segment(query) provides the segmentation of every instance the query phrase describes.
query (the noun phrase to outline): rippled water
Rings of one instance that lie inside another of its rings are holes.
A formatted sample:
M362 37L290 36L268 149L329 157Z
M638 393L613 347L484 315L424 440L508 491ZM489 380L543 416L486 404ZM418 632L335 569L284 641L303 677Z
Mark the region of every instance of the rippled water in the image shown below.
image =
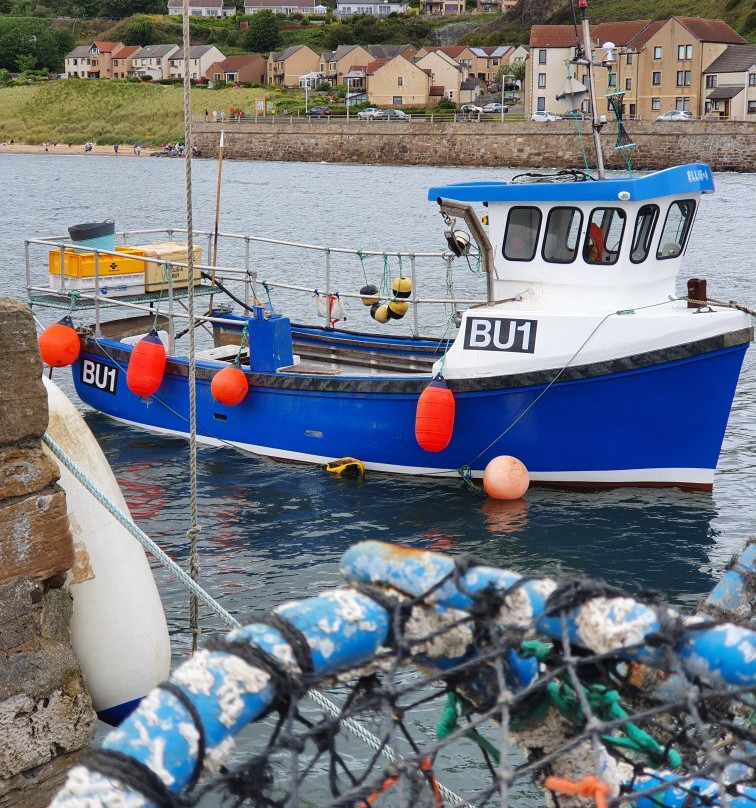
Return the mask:
M488 562L524 571L565 568L627 587L657 588L678 604L692 606L712 587L730 556L752 532L756 451L755 359L750 350L743 369L712 495L635 489L590 494L532 489L523 503L499 503L483 499L450 480L424 480L369 474L363 481L331 479L320 470L247 457L228 449L199 449L202 583L235 616L312 594L339 581L338 558L351 543L371 537L453 552L471 552ZM228 162L224 166L222 230L367 249L441 251L443 242L438 210L424 198L429 185L453 181L508 178L509 170ZM4 256L6 293L23 298L23 238L62 232L72 223L111 216L119 229L183 223L183 163L175 160L0 155L0 247ZM188 492L187 443L156 437L111 422L90 411L86 417L114 468L137 522L181 564L187 561ZM753 219L756 175L716 175L717 194L702 199L683 276L707 276L710 296L756 305L756 230ZM178 659L189 647L185 595L168 575L156 569ZM194 163L195 226L209 228L212 223L216 165L202 160ZM304 275L320 266L310 257L291 264L288 276L309 285ZM483 294L483 280L468 273L464 288ZM359 265L351 258L351 271L355 290L364 283ZM260 251L254 256L259 269L275 259ZM365 319L356 316L350 326L364 329ZM375 260L367 266L373 275L381 269ZM205 620L208 631L217 627L215 620Z

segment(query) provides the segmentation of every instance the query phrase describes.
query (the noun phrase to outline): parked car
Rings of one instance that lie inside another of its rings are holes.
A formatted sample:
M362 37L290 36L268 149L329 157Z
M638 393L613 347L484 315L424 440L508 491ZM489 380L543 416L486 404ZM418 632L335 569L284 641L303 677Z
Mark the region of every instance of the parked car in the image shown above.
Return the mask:
M328 107L318 106L314 106L309 109L305 114L309 117L326 117L331 115L331 111Z
M366 108L357 113L356 117L359 119L368 120L379 119L384 117L384 111L378 108Z
M499 103L493 102L485 105L482 109L483 113L490 114L495 113L499 114L508 112L508 107Z
M387 109L383 111L383 117L388 120L406 121L410 121L410 116L402 110L394 109Z
M543 122L558 121L563 119L561 117L553 113L546 111L536 111L531 117L531 121Z
M466 104L461 106L460 111L463 116L477 115L483 113L483 108L479 106L472 104Z
M689 111L675 110L670 110L656 117L656 121L685 121L692 120L692 115Z

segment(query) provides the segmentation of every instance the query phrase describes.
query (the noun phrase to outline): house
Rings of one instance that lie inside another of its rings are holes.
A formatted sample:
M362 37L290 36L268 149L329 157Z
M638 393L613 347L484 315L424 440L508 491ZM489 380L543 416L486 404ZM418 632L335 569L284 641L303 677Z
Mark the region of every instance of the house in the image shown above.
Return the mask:
M586 68L569 64L575 56L578 39L573 25L535 25L531 28L530 45L530 56L525 78L524 110L527 119L536 111L548 110L558 114L570 111L568 102L555 100L566 81L568 64L571 75L586 86L588 81ZM606 114L609 110L608 102L604 97L609 90L616 91L621 87L626 91L624 102L630 105L630 118L637 114L635 96L635 81L628 71L637 69L638 56L649 37L663 25L663 21L635 20L634 21L601 23L591 26L590 33L594 51L594 59L601 62L606 54L599 46L610 41L616 45L620 56L611 71L602 68L594 70L595 89L599 105L598 114ZM588 110L588 101L583 104L584 110Z
M368 64L365 71L367 100L370 105L399 107L406 106L427 106L430 101L430 71L423 70L403 55L397 55L393 57L378 59Z
M299 85L300 89L314 90L324 79L323 74L317 71L313 71L304 75L299 78Z
M355 65L366 65L375 58L365 47L357 45L341 45L334 51L326 51L321 54L319 71L323 74L324 79L334 86L345 83L345 77Z
M241 84L254 83L265 84L267 79L267 60L261 54L241 54L243 55L230 56L220 61L214 62L207 70L204 77L214 82L224 82L232 84Z
M214 17L223 18L235 16L236 12L236 6L231 2L225 3L221 0L190 0L189 5L189 13L191 16L204 17ZM168 15L181 15L183 8L183 0L169 0L168 5Z
M704 86L701 91L704 101L704 112L708 117L750 121L756 122L756 44L734 44L728 46L703 72Z
M160 45L150 45L140 48L132 57L132 64L131 75L140 78L150 78L154 80L161 80L169 77L169 58L180 49L174 44L162 44Z
M458 102L460 104L474 103L479 98L480 92L480 88L479 81L473 77L469 77L462 82L460 86Z
M296 13L314 15L322 15L326 14L328 10L326 6L314 0L245 0L244 13L249 15L264 10L269 10L273 12L288 15Z
M89 59L90 55L89 46L78 46L65 56L64 63L65 78L88 78Z
M484 87L495 82L498 73L502 64L507 64L509 55L515 49L510 46L503 45L501 46L477 47L468 48L472 53L472 62L470 70L470 74L477 78L481 86Z
M340 19L348 18L356 14L363 14L381 18L393 13L402 14L406 14L409 7L407 3L372 2L368 2L357 0L336 0L335 14Z
M706 110L705 88L702 84L703 71L728 49L728 45L745 45L745 40L722 20L673 16L662 24L647 38L637 61L636 74L631 77L635 84L637 114L644 118L654 118L668 110L677 109L688 111L695 117L702 116Z
M211 65L226 58L215 45L196 45L189 48L189 65L190 79L199 80L203 79ZM169 78L183 78L185 69L184 63L185 59L183 49L172 54L169 58Z
M467 71L451 57L439 49L434 49L425 55L414 60L415 64L424 71L430 71L430 82L433 92L431 92L432 97L438 97L438 87L443 91L440 95L456 103L460 103L460 88L462 83L467 77Z
M270 52L267 63L267 80L269 85L283 87L298 87L300 77L310 73L319 71L320 63L320 56L307 45L294 45L281 52Z
M353 66L351 70L344 75L344 82L347 87L354 92L348 95L354 95L358 94L366 101L365 95L366 79L366 75L367 65ZM352 102L355 103L362 103L360 102Z
M463 79L466 79L470 74L474 60L472 49L466 46L424 46L417 51L416 58L421 58L434 51L441 52L452 59L463 68Z
M133 66L133 56L141 47L137 45L133 46L124 46L112 52L112 78L117 79L124 79L129 76Z
M487 13L496 12L500 13L508 11L517 5L517 0L477 0L476 12L481 13Z
M465 0L421 0L420 4L421 14L425 15L442 16L451 16L461 14L465 11Z

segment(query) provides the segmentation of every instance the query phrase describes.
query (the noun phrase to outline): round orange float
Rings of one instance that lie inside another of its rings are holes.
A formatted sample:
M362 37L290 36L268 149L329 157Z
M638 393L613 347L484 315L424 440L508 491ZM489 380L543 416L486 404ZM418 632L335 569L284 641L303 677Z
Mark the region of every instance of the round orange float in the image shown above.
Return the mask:
M513 500L521 498L528 490L530 481L527 469L523 463L516 458L506 455L493 458L487 465L483 473L483 484L486 494L493 499L506 500Z
M228 406L238 405L245 397L249 388L248 381L243 371L235 366L228 366L215 374L211 382L211 394L218 403Z
M45 329L38 339L38 345L41 357L44 363L52 367L61 367L70 365L78 358L80 350L80 342L79 337L69 316L57 323L52 325Z

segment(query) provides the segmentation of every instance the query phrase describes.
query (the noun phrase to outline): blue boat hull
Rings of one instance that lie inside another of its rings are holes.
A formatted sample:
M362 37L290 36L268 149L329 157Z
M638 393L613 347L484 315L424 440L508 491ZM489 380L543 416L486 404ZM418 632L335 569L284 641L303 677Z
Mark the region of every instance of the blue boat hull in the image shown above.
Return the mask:
M218 404L210 395L210 380L218 364L198 363L197 394L197 432L201 440L218 445L226 444L279 459L322 463L345 455L360 458L369 469L412 474L455 475L466 466L478 477L492 457L506 453L523 460L534 482L595 487L622 485L666 485L710 490L747 342L744 337L737 345L724 334L715 350L671 349L667 360L602 374L606 367L579 368L550 387L545 379L556 372L515 377L480 381L487 389L467 389L464 383L449 382L455 393L456 410L453 437L445 451L430 454L419 447L413 434L417 400L428 379L369 376L315 378L303 375L249 374L251 389L242 404L231 407ZM185 360L172 359L161 387L153 397L139 399L127 389L125 375L129 352L121 343L86 341L72 374L81 400L115 419L166 434L188 433L188 395ZM92 362L97 363L101 388L92 383ZM87 384L83 380L83 366L88 361ZM607 365L625 367L626 358Z

